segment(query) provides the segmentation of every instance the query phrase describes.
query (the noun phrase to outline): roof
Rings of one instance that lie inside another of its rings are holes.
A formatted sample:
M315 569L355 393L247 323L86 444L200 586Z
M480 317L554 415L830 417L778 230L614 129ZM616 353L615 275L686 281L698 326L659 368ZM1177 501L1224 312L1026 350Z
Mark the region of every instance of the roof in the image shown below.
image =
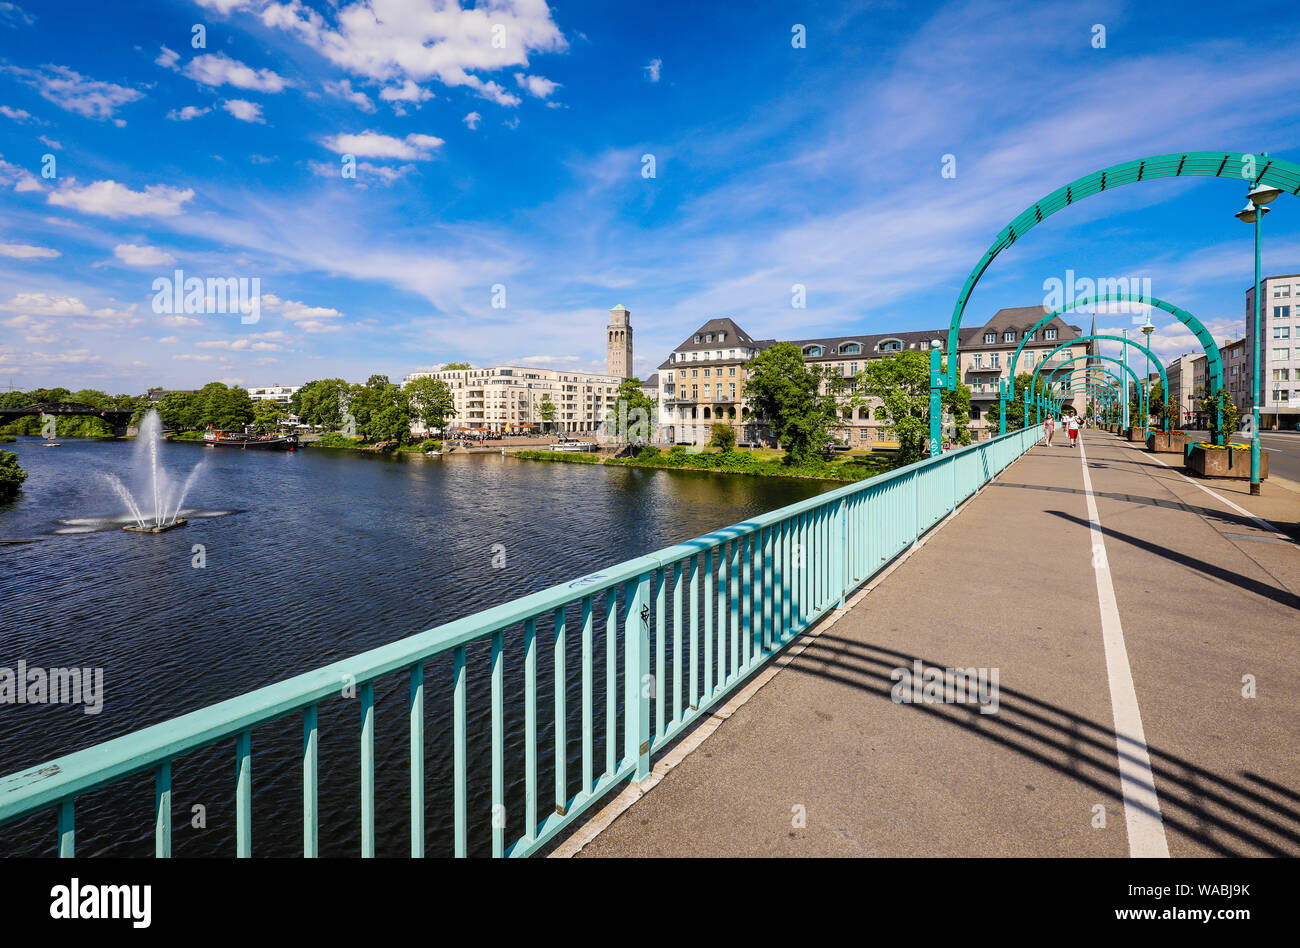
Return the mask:
M909 331L889 333L878 333L796 340L791 340L792 344L802 349L811 345L820 345L824 351L823 355L814 359L822 358L843 357L840 348L849 343L859 343L864 350L860 353L851 354L869 357L877 353L882 342L896 340L900 342L903 349L929 349L933 340L943 340L944 336L941 330L931 331Z
M1047 314L1041 305L1021 307L1000 308L983 326L962 329L959 334L959 349L978 349L986 346L1002 348L1007 345L1001 338L1005 331L1016 331L1016 342L1022 341L1024 333ZM1039 331L1051 328L1057 329L1057 339L1047 341L1044 336L1037 337L1031 345L1040 344L1038 340L1057 343L1083 335L1080 327L1068 324L1058 315L1043 325ZM989 332L996 333L995 343L984 343L984 335Z
M695 337L703 337L710 334L716 336L719 332L726 333L725 345L729 346L733 344L753 346L756 342L729 317L718 317L709 320L701 326L682 343L675 347L674 351L704 350L717 348L718 344L716 339L707 343L694 341Z

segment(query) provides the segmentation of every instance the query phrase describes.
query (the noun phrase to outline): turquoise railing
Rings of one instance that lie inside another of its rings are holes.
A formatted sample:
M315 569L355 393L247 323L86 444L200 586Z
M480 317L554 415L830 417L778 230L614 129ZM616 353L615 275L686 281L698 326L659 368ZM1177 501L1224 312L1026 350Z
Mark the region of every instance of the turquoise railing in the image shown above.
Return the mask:
M425 662L451 653L453 855L467 856L470 817L467 759L467 646L490 641L491 849L495 856L523 856L536 852L618 784L648 778L652 757L800 634L830 611L1041 438L1041 426L1033 426L900 468L484 611L0 779L0 824L44 809L56 812L58 854L74 856L76 797L141 772L153 771L155 856L172 855L172 762L202 748L233 739L235 750L235 850L239 858L252 855L252 729L292 714L301 715L303 856L318 855L318 705L340 692L340 681L355 682L360 702L361 856L375 855L375 686L385 676L404 674L409 682L411 856L425 855ZM505 633L522 628L524 760L523 833L507 841L505 812ZM538 784L538 650L548 643L553 655L554 800ZM580 790L569 793L567 725L571 667L566 660L566 625L571 616L580 627L581 743ZM605 635L603 709L596 708L598 685L593 646L599 624ZM623 644L623 684L618 688L617 645ZM604 762L596 757L598 731Z

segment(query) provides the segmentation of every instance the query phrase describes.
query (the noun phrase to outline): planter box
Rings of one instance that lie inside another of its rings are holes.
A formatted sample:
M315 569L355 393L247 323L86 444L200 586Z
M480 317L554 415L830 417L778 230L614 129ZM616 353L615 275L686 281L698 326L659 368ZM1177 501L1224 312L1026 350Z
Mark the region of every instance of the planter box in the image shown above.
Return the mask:
M1129 442L1145 442L1148 432L1152 430L1144 427L1130 427L1127 431L1126 435Z
M1186 454L1186 446L1190 440L1186 434L1176 435L1163 432L1149 432L1146 439L1147 450L1153 453L1169 453Z
M1192 444L1187 450L1184 467L1189 471L1204 477L1217 477L1250 480L1250 452L1248 447L1243 449L1228 449L1206 448L1198 444ZM1268 451L1260 450L1260 481L1268 478Z

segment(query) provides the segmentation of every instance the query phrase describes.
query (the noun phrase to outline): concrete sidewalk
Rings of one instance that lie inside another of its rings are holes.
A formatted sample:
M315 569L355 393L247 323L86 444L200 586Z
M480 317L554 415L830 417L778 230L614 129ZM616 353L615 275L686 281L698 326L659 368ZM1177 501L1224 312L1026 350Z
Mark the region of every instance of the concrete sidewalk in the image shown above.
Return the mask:
M1132 852L1115 734L1125 691L1135 696L1140 728L1122 724L1130 797L1127 816L1154 831L1172 856L1300 854L1300 712L1294 688L1300 679L1300 549L1253 518L1252 499L1208 485L1245 510L1240 511L1110 434L1087 430L1082 452L1060 441L1018 460L857 604L824 629L799 639L804 649L647 793L583 848L581 855L646 856L914 855L919 856L1124 856ZM998 669L997 711L986 715L970 704L894 703L892 673L919 661L927 666ZM1159 814L1144 808L1131 774L1141 757L1143 730ZM1263 502L1274 515L1295 523L1300 496L1266 486ZM1084 477L1084 455L1103 542L1095 543ZM1114 610L1100 592L1103 576L1113 591ZM1102 635L1105 615L1113 648L1108 658ZM1254 697L1243 697L1243 676L1254 683ZM1114 653L1114 632L1122 627L1122 647Z

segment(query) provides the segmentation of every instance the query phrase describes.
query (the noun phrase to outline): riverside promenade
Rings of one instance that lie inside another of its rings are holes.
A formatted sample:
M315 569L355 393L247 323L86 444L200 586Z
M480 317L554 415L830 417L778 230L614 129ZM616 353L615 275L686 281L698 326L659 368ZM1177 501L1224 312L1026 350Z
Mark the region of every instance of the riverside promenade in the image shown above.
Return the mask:
M1266 481L1263 496L1250 498L1245 484L1187 479L1174 455L1152 456L1108 433L1087 430L1080 451L1061 436L1013 463L902 561L789 647L787 653L659 761L649 782L627 789L553 851L556 856L1082 856L1300 855L1300 648L1300 551L1296 544L1300 494ZM899 669L911 669L923 667L997 669L998 694L993 714L973 704L899 703L890 698Z

